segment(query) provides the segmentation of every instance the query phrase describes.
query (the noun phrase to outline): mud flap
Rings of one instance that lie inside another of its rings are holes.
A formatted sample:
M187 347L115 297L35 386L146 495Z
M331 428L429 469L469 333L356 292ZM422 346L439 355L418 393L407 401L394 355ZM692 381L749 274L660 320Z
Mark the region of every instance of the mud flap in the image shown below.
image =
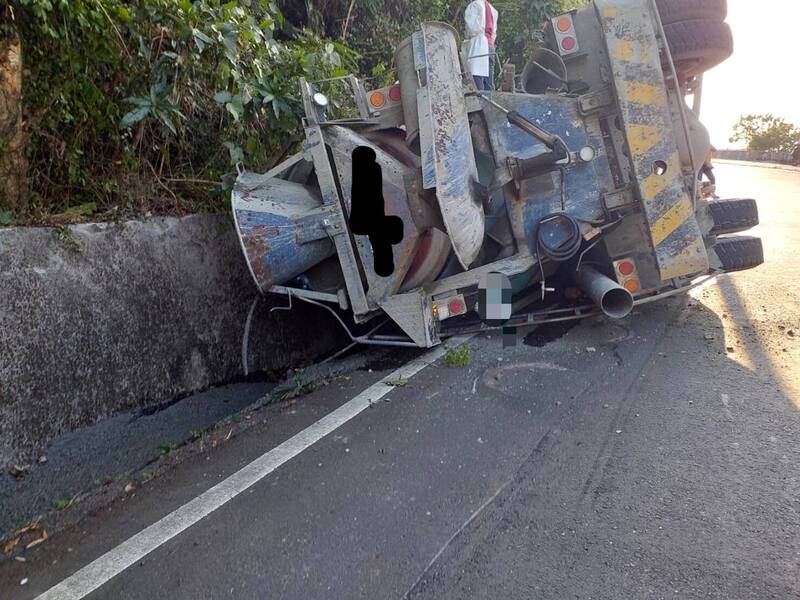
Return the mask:
M695 216L693 203L684 181L677 144L673 136L673 126L655 32L648 0L594 0L604 35L636 183L647 221L661 279L666 280L709 271L709 260L702 234Z

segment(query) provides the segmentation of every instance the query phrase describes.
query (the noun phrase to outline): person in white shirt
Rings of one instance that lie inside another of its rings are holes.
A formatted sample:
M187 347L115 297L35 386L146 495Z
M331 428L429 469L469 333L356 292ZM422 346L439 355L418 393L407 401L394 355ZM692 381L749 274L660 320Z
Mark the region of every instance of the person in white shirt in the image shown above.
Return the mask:
M493 90L493 62L497 27L498 13L488 0L473 0L466 8L464 13L465 25L465 39L462 46L462 58L467 71L472 75L478 90Z

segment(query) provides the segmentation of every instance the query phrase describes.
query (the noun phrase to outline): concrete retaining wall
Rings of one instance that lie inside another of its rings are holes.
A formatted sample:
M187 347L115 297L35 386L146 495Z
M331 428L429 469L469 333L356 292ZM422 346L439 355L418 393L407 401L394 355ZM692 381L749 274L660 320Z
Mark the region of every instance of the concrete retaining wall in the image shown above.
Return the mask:
M243 375L241 342L248 310L257 294L230 221L226 216L196 215L183 218L161 218L146 222L77 225L60 232L49 228L0 228L0 465L27 459L57 434L97 421L121 410L151 406ZM331 317L321 309L300 305L292 312L267 312L274 301L262 299L255 310L249 340L249 371L267 371L298 364L340 346L345 339Z

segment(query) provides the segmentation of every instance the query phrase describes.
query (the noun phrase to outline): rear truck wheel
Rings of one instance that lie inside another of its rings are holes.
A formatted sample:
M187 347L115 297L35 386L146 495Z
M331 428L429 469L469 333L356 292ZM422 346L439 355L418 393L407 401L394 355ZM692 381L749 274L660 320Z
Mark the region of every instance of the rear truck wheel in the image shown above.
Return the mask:
M721 264L722 271L733 272L751 269L761 265L764 261L763 246L760 238L749 236L735 236L718 238L712 249Z
M711 19L698 19L673 23L663 26L678 77L683 80L699 75L726 60L733 52L733 37L729 26L723 22Z
M758 205L754 199L724 199L708 201L708 209L714 223L710 233L714 235L719 235L742 232L759 225Z
M657 7L663 24L665 25L683 21L702 19L712 19L723 21L727 15L727 0L656 0Z

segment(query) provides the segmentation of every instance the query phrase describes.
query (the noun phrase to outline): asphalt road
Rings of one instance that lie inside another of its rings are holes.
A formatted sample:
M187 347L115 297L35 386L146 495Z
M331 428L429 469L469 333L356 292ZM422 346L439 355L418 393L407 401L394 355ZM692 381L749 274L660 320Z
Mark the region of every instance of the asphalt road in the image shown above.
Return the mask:
M800 261L800 171L719 165L717 174L721 196L759 198L767 263L759 269L722 277L685 298L645 307L623 322L587 321L567 331L538 331L513 349L502 349L498 336L472 338L469 367L450 368L434 363L225 503L86 595L91 599L212 598L621 598L800 598ZM294 402L269 408L257 424L215 448L194 455L167 474L25 554L26 561L0 564L0 598L30 598L48 589L348 401L403 362L403 356L360 370Z

